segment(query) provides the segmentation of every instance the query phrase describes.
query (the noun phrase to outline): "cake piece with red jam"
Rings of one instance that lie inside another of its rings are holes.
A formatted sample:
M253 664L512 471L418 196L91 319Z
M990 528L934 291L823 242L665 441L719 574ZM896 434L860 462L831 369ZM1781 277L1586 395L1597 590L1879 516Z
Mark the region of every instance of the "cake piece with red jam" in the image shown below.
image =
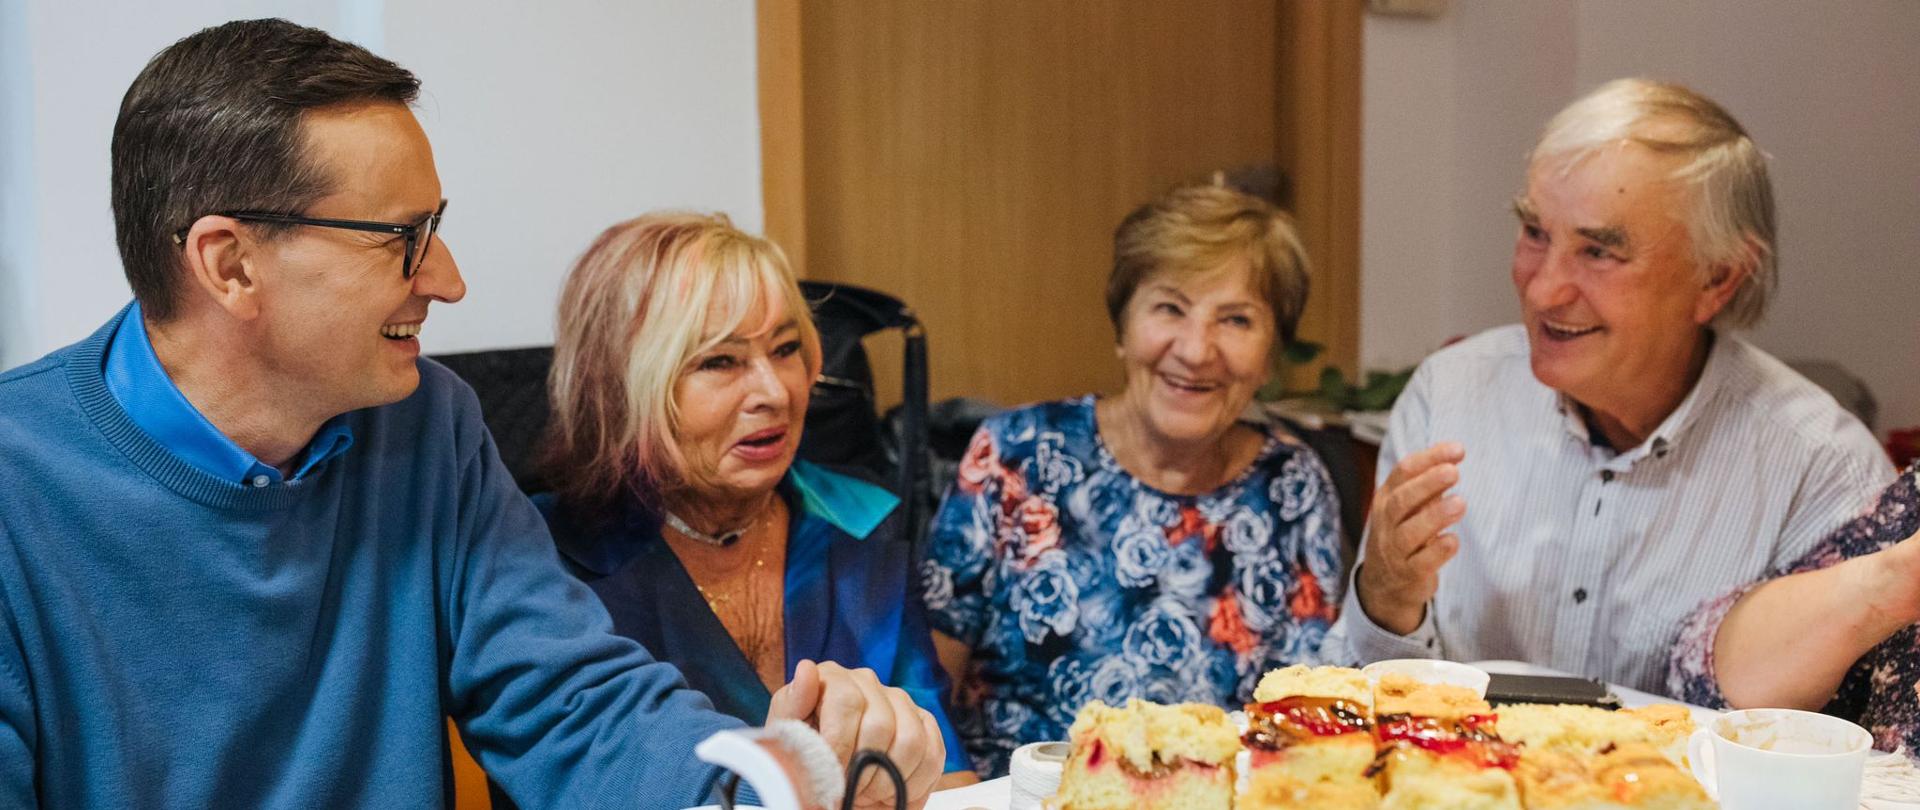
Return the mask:
M1521 806L1513 774L1519 755L1518 747L1502 740L1496 731L1497 718L1489 705L1471 690L1452 686L1422 683L1401 675L1385 675L1376 686L1374 697L1374 730L1379 755L1369 771L1378 776L1385 810L1520 810Z
M1220 707L1192 704L1165 706L1132 698L1123 709L1095 701L1083 706L1070 729L1071 753L1063 771L1059 789L1049 806L1058 810L1105 810L1123 808L1151 808L1157 810L1230 810L1235 790L1235 760L1240 747L1236 728Z
M1249 781L1240 806L1254 810L1273 808L1327 808L1331 810L1359 810L1378 807L1381 797L1367 770L1377 755L1373 732L1372 689L1365 675L1350 668L1293 666L1267 673L1255 690L1255 702L1247 705L1247 731L1241 736L1249 755Z

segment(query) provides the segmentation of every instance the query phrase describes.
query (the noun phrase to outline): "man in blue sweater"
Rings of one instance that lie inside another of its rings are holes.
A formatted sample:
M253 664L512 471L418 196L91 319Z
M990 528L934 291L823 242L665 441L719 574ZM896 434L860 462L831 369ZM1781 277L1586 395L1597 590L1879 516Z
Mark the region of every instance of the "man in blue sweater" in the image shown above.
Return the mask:
M735 724L634 643L615 636L596 597L561 570L541 518L504 471L470 390L440 366L419 359L418 335L432 301L457 302L466 290L449 251L434 235L445 205L428 142L409 109L419 84L404 68L318 31L268 19L212 27L165 49L126 93L112 139L112 196L119 247L136 300L86 340L0 376L0 807L422 807L443 804L450 790L444 716L453 716L477 758L522 807L680 807L710 800L719 774L690 755L699 740ZM923 799L945 755L932 719L868 672L802 665L771 714L795 720L767 744L816 803L833 801L836 766L856 747L886 749L908 774L911 799ZM864 806L891 806L891 786L879 779L860 795Z

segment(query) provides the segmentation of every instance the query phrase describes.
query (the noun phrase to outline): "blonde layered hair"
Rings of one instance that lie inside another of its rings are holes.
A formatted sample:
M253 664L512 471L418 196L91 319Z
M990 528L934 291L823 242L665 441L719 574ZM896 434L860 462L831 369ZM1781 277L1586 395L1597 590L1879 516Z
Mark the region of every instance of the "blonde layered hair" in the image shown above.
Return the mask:
M1695 261L1703 277L1718 265L1749 270L1736 293L1713 319L1714 327L1743 329L1757 324L1767 311L1778 282L1775 206L1766 157L1735 118L1712 100L1682 85L1632 78L1610 81L1566 107L1550 121L1528 159L1529 169L1553 167L1564 173L1595 154L1624 143L1633 143L1659 154L1678 158L1679 166L1669 177L1687 192L1689 210L1684 213Z
M1114 237L1114 261L1104 300L1117 338L1124 338L1126 307L1139 287L1149 279L1165 275L1188 276L1215 273L1244 260L1252 292L1271 307L1280 337L1275 349L1292 342L1307 298L1310 268L1307 256L1290 217L1270 202L1216 183L1180 186L1131 212L1117 227Z
M549 394L552 411L544 466L561 500L594 513L632 496L653 504L661 492L711 487L710 471L693 469L679 446L679 410L674 394L691 361L747 327L749 335L779 326L770 320L777 300L800 330L809 377L818 374L822 357L817 331L784 253L770 241L741 232L722 214L652 213L610 227L596 238L568 275L560 300ZM747 324L756 314L763 322Z

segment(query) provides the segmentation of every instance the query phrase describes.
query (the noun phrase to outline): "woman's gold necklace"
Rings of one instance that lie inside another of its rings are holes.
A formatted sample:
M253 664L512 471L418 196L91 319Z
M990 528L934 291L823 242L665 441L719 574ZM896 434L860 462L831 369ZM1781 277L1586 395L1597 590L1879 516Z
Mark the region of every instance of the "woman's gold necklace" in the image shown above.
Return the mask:
M739 577L740 586L726 589L709 588L695 580L694 585L715 617L726 627L730 616L737 625L736 645L756 668L770 656L779 651L780 639L774 623L769 622L765 611L755 609L748 603L757 592L757 581L765 572L764 544L759 539L748 539L742 546L754 546L752 567ZM744 537L764 523L771 523L775 515L770 511L762 521L756 521L738 533ZM735 596L742 597L736 610ZM736 628L729 627L729 635L734 635ZM674 527L676 533L687 534Z
M695 587L709 605L709 607L717 613L721 605L731 605L735 594L727 592L709 589L695 581ZM752 564L755 569L764 569L765 565L764 558L756 554ZM747 577L749 584L743 591L752 592L751 581L754 576L750 573Z
M753 530L772 521L775 504L771 501L760 518L751 521L741 528L715 535L698 531L669 511L664 512L667 525L675 533L713 548L730 548ZM731 605L736 594L716 589L710 589L696 580L695 587L712 610L717 614L722 605ZM745 575L746 587L738 590L751 593L754 578L765 566L764 554L760 549L756 549L752 561L752 569Z

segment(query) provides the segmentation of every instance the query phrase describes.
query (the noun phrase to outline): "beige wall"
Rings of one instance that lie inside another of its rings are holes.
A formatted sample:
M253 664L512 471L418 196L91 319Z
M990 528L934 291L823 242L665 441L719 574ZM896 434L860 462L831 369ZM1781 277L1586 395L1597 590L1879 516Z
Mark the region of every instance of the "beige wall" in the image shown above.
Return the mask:
M1375 367L1413 363L1446 338L1513 320L1517 305L1506 275L1513 230L1505 205L1518 185L1523 155L1547 117L1579 93L1615 76L1646 75L1689 83L1727 105L1772 157L1781 220L1782 290L1770 319L1750 336L1782 359L1831 358L1866 379L1881 403L1880 428L1920 424L1920 52L1920 4L1905 0L1806 3L1799 0L1456 0L1440 20L1368 17L1363 95L1362 361Z

